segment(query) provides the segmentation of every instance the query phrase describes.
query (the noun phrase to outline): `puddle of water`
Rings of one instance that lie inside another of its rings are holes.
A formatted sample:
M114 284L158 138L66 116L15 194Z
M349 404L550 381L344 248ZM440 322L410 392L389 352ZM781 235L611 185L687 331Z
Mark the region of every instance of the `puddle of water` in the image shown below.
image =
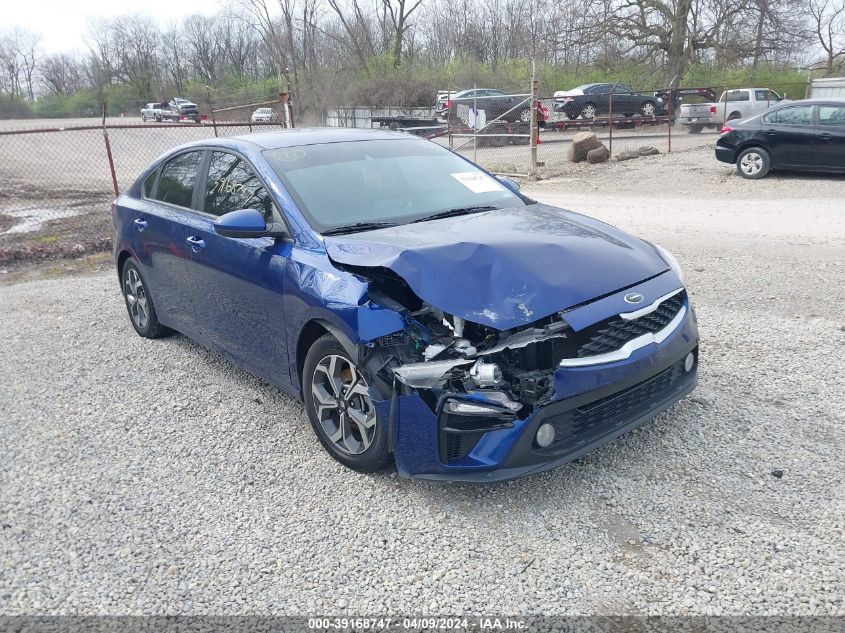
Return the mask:
M5 209L0 209L1 214L20 220L15 225L4 231L0 231L0 235L7 235L34 232L40 230L45 222L56 219L63 219L76 216L81 214L81 210L61 209L50 209L27 208L11 210Z

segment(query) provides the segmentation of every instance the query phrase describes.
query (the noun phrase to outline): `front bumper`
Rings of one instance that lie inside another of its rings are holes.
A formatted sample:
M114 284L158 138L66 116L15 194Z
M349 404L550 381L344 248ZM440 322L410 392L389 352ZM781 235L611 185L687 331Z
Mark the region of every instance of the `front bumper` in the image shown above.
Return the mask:
M647 345L622 361L592 366L557 368L554 373L555 397L523 420L516 419L512 427L493 430L482 435L467 454L455 460L444 460L442 431L436 415L417 392L377 403L380 417L390 420L391 440L398 471L404 476L444 481L485 482L503 481L555 468L576 459L651 419L691 392L697 384L698 331L693 310L688 309L685 321L663 343ZM535 444L536 431L544 423L551 423L556 429L554 443L543 450ZM683 364L688 353L694 353L696 362L690 371L684 371Z

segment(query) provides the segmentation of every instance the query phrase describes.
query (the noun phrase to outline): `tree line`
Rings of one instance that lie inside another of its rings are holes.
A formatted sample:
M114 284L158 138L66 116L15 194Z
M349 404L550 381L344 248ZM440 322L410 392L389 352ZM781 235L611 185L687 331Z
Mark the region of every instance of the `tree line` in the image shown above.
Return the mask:
M593 79L620 78L644 88L664 87L721 75L772 73L815 63L821 74L838 74L845 66L845 0L595 0L589 3L530 0L232 0L213 16L194 15L165 27L150 16L135 14L91 21L82 51L43 55L37 34L13 28L0 37L0 93L7 113L15 107L44 114L53 109L89 108L105 99L122 106L179 95L203 102L213 93L218 102L271 94L292 82L296 108L305 111L339 103L369 105L431 105L434 90L484 84L507 89L526 89L533 66L548 92Z

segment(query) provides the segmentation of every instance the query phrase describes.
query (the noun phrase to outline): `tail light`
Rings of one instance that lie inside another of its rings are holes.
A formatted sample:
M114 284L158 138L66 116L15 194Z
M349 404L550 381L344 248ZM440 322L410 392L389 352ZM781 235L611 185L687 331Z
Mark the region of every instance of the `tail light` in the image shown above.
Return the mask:
M452 108L453 104L452 100L451 99L447 99L445 103L445 107L447 110Z
M724 125L720 132L720 136L731 132L734 130L730 126Z
M715 105L711 105L710 108L710 112L711 114L715 114L717 110L717 108Z

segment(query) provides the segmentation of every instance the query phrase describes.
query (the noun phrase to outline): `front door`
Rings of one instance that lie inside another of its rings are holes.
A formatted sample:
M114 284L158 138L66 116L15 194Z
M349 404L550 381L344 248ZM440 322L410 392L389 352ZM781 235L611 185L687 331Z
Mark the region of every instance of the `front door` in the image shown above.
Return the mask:
M185 241L189 251L188 269L196 316L202 338L232 355L238 361L274 382L290 383L283 302L283 280L292 242L273 238L231 238L218 235L213 228L213 221L219 216L234 210L253 208L262 212L269 221L283 221L269 193L250 165L242 157L226 152L212 151L199 206L201 213L194 214L188 223Z
M133 225L135 246L142 272L154 300L159 320L163 323L187 334L195 332L194 310L191 293L186 283L188 253L185 242L187 221L193 214L195 186L198 181L204 154L202 150L182 153L168 160L161 169L156 180L146 182L141 210Z
M817 154L819 158L819 167L827 169L845 170L845 106L839 105L818 105L818 125L816 129L816 140Z

